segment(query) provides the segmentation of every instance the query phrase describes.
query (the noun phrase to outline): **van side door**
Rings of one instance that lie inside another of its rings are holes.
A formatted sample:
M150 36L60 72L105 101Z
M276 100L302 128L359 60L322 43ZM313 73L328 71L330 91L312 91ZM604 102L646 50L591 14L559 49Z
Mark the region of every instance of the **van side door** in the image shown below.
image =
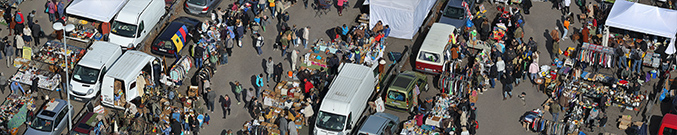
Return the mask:
M52 134L59 134L67 127L64 127L68 124L66 120L70 118L66 116L70 110L69 106L67 105L66 104L65 108L60 111L54 122L56 122L53 130Z

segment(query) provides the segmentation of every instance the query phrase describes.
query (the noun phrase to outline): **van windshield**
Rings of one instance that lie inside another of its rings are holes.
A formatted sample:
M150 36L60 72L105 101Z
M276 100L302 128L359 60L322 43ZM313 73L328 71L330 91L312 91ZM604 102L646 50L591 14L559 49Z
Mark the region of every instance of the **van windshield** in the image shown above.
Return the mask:
M443 16L447 17L462 20L460 19L464 19L465 12L463 11L466 11L462 8L450 6L447 6L444 11L443 14Z
M52 130L53 122L52 120L49 120L38 117L39 118L35 118L31 124L30 127L37 130L42 131L48 132Z
M346 122L346 116L331 113L323 112L325 111L320 111L317 116L317 122L316 126L320 128L332 131L334 131L338 132L343 130Z
M135 25L125 23L117 21L115 21L114 23L113 21L111 32L117 35L123 36L126 37L130 37L130 38L135 36L137 30L137 26Z
M97 80L98 75L100 70L83 66L77 65L76 65L75 69L74 67L73 79L79 82L89 84L94 84Z
M418 58L423 60L432 62L436 62L436 63L440 61L439 58L440 57L439 54L432 53L423 51L421 51L418 57Z

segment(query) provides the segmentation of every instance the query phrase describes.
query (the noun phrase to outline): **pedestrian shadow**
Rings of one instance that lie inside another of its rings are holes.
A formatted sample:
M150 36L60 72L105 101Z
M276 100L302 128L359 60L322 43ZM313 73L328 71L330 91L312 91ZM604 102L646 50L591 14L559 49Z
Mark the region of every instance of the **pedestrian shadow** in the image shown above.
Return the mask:
M550 32L547 28L543 34L544 38L546 39L545 44L546 42L545 46L547 50L548 53L550 54L554 53L552 51L553 39L549 33L550 33Z
M254 74L256 75L252 75L250 78L250 81L252 86L257 87L256 85L256 81L258 74Z
M264 58L263 57L261 64L261 68L262 66L263 71L267 73L267 70L266 69L268 68L266 64L267 62L268 61ZM269 72L268 74L270 74Z

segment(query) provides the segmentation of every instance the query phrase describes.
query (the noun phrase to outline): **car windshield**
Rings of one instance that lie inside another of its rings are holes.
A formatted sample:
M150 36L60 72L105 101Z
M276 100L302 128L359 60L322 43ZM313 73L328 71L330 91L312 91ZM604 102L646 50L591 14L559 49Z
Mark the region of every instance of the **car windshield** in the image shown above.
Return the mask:
M388 98L391 99L398 101L404 101L405 99L405 94L401 92L397 91L389 91L388 94Z
M138 26L130 24L119 22L120 21L115 21L114 23L113 21L111 32L117 35L123 36L126 37L134 37L136 33L137 27Z
M422 51L419 55L419 59L420 59L432 62L439 62L440 60L439 61L439 56L438 54Z
M37 130L42 131L48 132L52 130L53 122L52 120L49 120L38 117L39 118L35 118L31 124L30 127Z
M198 6L203 6L207 4L207 0L188 0L187 2L191 4L200 5Z
M464 18L465 13L463 8L454 7L450 6L447 6L443 13L443 16L451 18L459 19L459 20Z
M167 40L156 40L154 44L154 46L160 47L161 48L170 49L174 49L175 46L174 45L172 42L173 41Z
M677 135L677 129L673 129L671 128L665 127L663 131L663 134L666 135Z
M323 112L325 111L320 111L317 116L317 122L316 126L320 128L325 129L332 131L342 131L346 122L346 116L331 113Z
M97 77L99 73L100 70L87 67L78 65L74 68L73 79L75 80L82 83L93 84L97 81Z

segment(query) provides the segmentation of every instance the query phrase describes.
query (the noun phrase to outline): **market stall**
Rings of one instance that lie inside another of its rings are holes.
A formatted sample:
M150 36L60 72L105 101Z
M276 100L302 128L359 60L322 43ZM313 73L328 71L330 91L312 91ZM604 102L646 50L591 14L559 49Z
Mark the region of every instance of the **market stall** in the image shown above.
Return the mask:
M68 39L70 39L87 43L93 40L103 40L103 36L108 34L110 31L110 25L113 19L122 8L129 0L74 0L66 9L67 18L66 19L66 23L76 25L75 30L66 34Z
M55 40L47 42L39 49L37 53L32 59L32 60L48 64L53 66L57 65L62 68L62 69L66 67L66 62L64 56L64 52L68 57L68 65L69 71L72 70L76 63L85 55L86 49L71 45L66 45L66 52L63 46L64 44Z
M34 99L30 97L12 94L10 94L0 106L1 111L0 112L0 130L4 130L0 133L16 133L19 127L24 124L27 118L28 111L35 111L36 107L34 103Z
M400 133L401 135L418 134L427 134L431 135L436 134L444 134L447 132L454 132L463 134L467 134L476 127L471 125L477 124L474 117L475 110L473 98L472 97L477 95L475 91L464 94L469 95L471 100L467 98L460 98L452 95L442 94L433 97L424 101L422 105L424 111L418 113L411 119L404 122L402 130ZM449 121L459 121L461 127L458 127Z
M303 124L307 124L305 119L307 119L304 114L307 103L306 99L301 91L300 82L296 81L282 81L274 87L274 90L264 90L262 103L264 107L261 115L255 118L251 121L246 122L244 132L255 133L280 134L278 125L274 124L279 118L287 116L288 119L296 124L296 129L301 129Z
M38 87L42 89L45 89L53 91L60 85L61 79L61 75L47 70L41 69L41 64L39 63L34 63L34 62L27 65L25 65L20 68L19 69L17 73L13 75L10 79L10 81L15 81L23 84L30 85L31 85L35 77L39 79L38 83Z

